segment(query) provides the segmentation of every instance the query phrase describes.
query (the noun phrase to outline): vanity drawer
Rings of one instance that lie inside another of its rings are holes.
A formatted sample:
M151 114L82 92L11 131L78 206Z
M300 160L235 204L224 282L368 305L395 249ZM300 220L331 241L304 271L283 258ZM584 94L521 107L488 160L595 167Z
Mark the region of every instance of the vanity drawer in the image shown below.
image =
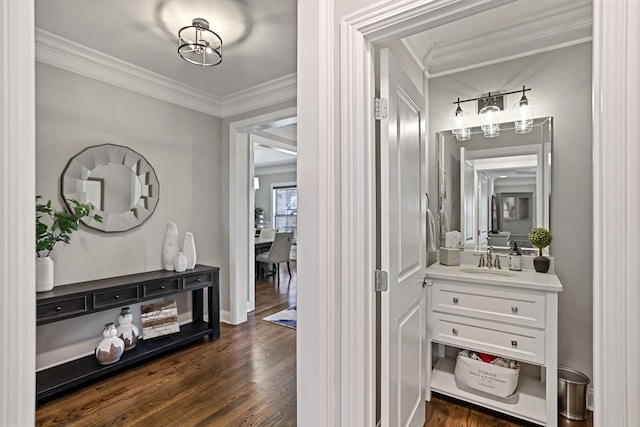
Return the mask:
M510 325L501 325L493 322L433 312L431 318L432 340L441 343L465 349L469 349L538 364L544 364L544 332L539 330Z
M194 275L183 278L183 288L185 289L196 288L200 288L206 286L210 284L212 280L212 273L201 273L203 274Z
M81 296L57 302L51 302L37 305L37 320L38 322L51 320L61 318L65 318L77 314L87 312L87 301L86 296Z
M143 284L143 297L160 296L167 294L175 293L175 291L181 289L180 284L180 280L176 278L177 279L170 279Z
M479 285L464 286L451 284L436 283L433 287L432 296L432 310L435 311L496 321L518 325L541 328L545 328L545 295L522 290L514 291L483 287Z
M99 309L111 307L117 307L125 305L129 303L134 303L138 301L139 297L139 292L137 284L136 286L117 289L96 293L93 296L93 305L94 309Z

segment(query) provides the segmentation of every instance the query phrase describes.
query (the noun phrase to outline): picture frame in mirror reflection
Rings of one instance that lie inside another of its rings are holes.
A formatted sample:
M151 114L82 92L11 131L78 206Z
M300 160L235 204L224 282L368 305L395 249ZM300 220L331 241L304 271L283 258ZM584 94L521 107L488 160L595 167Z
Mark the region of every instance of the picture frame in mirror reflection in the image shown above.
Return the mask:
M534 118L532 133L516 134L512 122L499 125L502 131L498 138L485 138L480 128L471 128L472 138L466 141L458 141L451 130L436 132L436 145L438 180L438 215L436 215L438 239L440 246L444 246L444 235L447 231L458 230L462 233L462 244L466 250L482 250L488 246L507 247L515 240L526 249L531 246L527 236L530 229L538 227L550 228L551 173L553 145L553 117Z
M142 155L127 147L113 144L103 144L86 148L71 158L62 174L61 186L62 198L70 209L70 200L76 200L82 203L92 203L96 209L95 213L104 218L102 224L89 218L81 220L86 226L105 232L123 232L139 226L153 214L159 200L159 182L154 169Z

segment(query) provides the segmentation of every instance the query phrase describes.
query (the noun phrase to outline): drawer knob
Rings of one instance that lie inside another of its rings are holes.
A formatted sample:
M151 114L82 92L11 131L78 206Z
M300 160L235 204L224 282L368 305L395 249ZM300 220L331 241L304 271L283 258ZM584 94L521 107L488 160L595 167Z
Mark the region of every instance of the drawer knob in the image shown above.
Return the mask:
M453 303L456 304L458 304L459 300L457 297L454 297L453 299Z
M114 297L116 300L120 299L120 296L119 295L115 295Z
M198 282L202 282L202 278L198 278L197 281Z
M58 312L60 312L62 309L62 307L60 306L58 306L54 309Z
M517 340L511 340L511 344L513 347L517 347L518 343Z
M163 285L159 288L163 290L165 289L165 285Z
M518 312L518 308L517 306L513 306L512 305L511 310L513 313L517 313Z
M456 335L458 334L458 330L455 328L453 328L452 331L453 334Z

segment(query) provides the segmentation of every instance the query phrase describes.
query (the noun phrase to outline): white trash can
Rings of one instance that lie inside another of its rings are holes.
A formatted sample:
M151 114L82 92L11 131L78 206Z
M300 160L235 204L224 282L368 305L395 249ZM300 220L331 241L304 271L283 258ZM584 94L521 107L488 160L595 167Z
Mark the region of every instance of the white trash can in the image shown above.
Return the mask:
M587 385L591 382L587 376L576 370L566 367L558 367L558 408L560 415L570 420L584 420L587 418L586 407L586 391Z

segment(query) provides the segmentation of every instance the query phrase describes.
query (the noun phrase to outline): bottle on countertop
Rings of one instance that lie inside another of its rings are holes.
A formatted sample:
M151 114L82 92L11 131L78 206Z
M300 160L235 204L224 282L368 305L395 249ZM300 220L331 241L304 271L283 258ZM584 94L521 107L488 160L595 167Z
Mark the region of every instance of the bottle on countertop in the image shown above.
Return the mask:
M518 247L517 241L514 241L512 248L509 249L508 254L508 258L509 270L518 271L522 271L522 253L520 247Z

